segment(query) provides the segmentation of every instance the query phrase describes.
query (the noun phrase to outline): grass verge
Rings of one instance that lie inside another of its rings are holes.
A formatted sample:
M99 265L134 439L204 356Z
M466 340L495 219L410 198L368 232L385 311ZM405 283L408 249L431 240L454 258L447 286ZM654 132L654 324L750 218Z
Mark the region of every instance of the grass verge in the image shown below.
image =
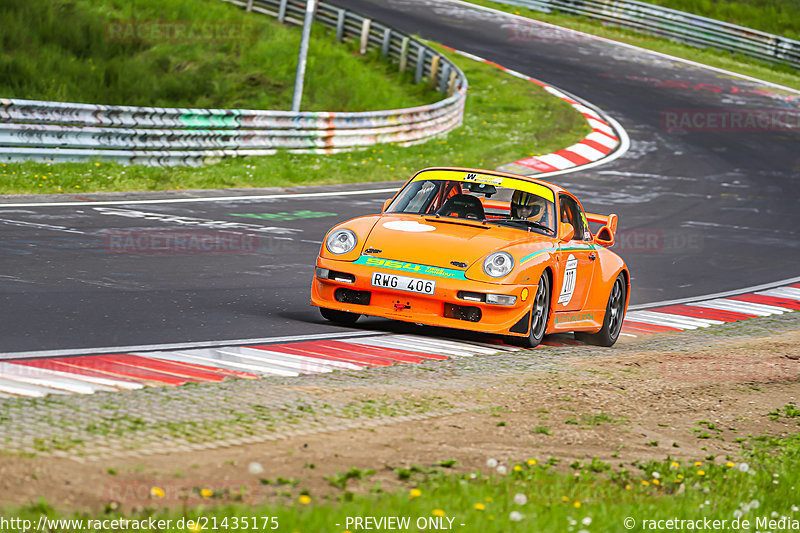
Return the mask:
M279 24L271 17L252 13L218 0L140 0L134 3L115 0L3 0L3 30L0 34L0 93L1 97L141 106L217 108L290 109L301 30ZM336 42L332 31L314 24L307 67L302 110L355 111L401 108L435 102L442 97L425 84L412 85L412 74L399 74L396 67L375 52L360 57L353 42L346 46Z
M565 27L647 49L757 78L800 90L800 74L793 67L764 62L738 54L710 49L702 49L609 25L584 17L574 16L561 13L547 13L487 0L468 0L472 3ZM796 20L793 24L800 24Z
M492 168L529 155L547 153L572 144L590 132L584 118L564 102L551 96L537 85L503 74L494 67L449 54L465 73L470 82L463 126L443 137L410 147L380 145L367 150L330 155L296 155L284 153L266 157L228 160L198 168L179 167L167 168L128 166L104 162L57 164L32 163L0 164L0 194L65 193L80 194L90 192L175 190L180 189L212 189L350 183L407 179L413 171L427 166L444 165Z
M162 487L151 487L149 506L124 515L111 503L102 517L91 517L86 514L63 514L43 503L4 511L4 515L36 524L42 514L52 519L83 519L81 526L60 524L58 531L75 531L87 528L86 520L110 520L121 518L132 520L168 520L160 530L177 531L228 528L277 528L287 531L352 531L363 528L368 518L377 530L451 529L464 532L553 531L623 531L703 529L741 530L796 529L800 513L794 488L800 481L800 435L781 439L766 437L755 439L753 447L743 451L743 460L735 462L708 457L694 462L666 460L643 462L617 468L596 459L561 466L557 458L541 461L532 458L507 465L489 457L484 470L451 475L445 465L437 468L417 468L395 472L407 488L385 493L378 484L356 494L348 489L348 482L366 485L374 471L353 469L335 478L337 491L321 498L296 483L282 483L273 495L284 504L251 505L236 502L245 497L248 489L217 492L207 487L196 487L189 498L204 500L204 504L171 511L158 508L166 493ZM390 527L389 517L411 525ZM698 526L716 522L717 526Z
M739 0L649 0L650 3L715 19L795 39L800 38L800 5L794 0L749 0L744 2Z

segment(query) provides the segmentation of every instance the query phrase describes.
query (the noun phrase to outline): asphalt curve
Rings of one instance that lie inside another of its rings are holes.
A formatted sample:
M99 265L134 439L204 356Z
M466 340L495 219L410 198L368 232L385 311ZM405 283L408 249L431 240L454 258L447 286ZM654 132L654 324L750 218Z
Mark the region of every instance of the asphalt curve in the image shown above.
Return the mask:
M634 283L633 304L700 295L798 276L800 254L799 211L800 134L775 122L722 127L712 121L796 110L800 98L794 93L571 32L442 1L381 0L337 2L402 29L488 59L560 87L594 103L621 123L631 138L631 149L616 161L590 170L559 176L554 180L576 193L589 211L620 214L619 252L630 264ZM249 199L191 203L0 207L0 352L9 352L246 339L343 331L324 322L307 301L314 259L325 231L338 221L378 210L387 192L370 195ZM380 330L403 327L373 318L358 326ZM190 231L199 229L204 239L201 249L187 241ZM447 161L425 161L425 166L451 163Z

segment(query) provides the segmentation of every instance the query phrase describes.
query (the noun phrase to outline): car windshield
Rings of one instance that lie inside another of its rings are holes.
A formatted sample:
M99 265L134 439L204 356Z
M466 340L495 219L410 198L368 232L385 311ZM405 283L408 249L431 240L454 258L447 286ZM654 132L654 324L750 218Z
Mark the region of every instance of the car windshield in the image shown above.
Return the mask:
M520 188L497 185L489 183L459 180L423 179L419 176L405 186L386 210L387 213L405 213L479 221L484 223L501 225L550 234L555 234L554 210L554 202L544 196L552 196L551 190L540 185L509 178L495 180L504 185L516 184Z

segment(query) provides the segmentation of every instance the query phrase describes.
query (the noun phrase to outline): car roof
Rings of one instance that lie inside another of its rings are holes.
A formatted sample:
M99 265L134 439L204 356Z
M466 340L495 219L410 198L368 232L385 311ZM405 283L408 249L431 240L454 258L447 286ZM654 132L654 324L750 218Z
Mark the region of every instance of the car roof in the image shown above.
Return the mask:
M508 177L526 181L550 188L556 196L560 193L570 193L561 187L550 182L532 177L516 174L493 170L473 168L457 167L430 167L418 171L412 176L412 180L420 174L429 171L450 171L468 173L476 173L493 176L502 177Z

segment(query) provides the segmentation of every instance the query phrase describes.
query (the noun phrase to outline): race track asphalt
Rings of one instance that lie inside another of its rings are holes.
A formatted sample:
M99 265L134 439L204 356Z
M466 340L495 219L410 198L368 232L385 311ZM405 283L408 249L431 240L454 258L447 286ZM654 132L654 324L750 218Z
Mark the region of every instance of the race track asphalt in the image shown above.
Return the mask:
M553 180L577 194L588 211L620 214L617 251L628 261L633 278L632 304L709 294L797 276L800 259L800 133L797 124L798 94L584 35L444 1L392 0L347 0L337 4L387 22L397 28L488 59L561 88L592 102L620 123L631 138L631 150L610 164L557 177ZM338 221L379 210L386 192L371 195L230 200L222 202L49 206L0 206L0 353L27 351L245 339L343 331L324 322L307 300L314 259L325 231ZM186 228L202 228L218 248L200 253L170 253ZM381 330L405 327L375 319L359 322L359 327ZM172 240L165 253L152 238L161 229ZM793 111L795 127L785 128L775 121ZM720 123L736 115L746 122L733 127ZM748 122L759 113L774 119L766 123ZM426 161L424 166L447 165L449 161ZM386 188L386 183L358 188ZM231 229L230 222L250 225ZM354 186L314 190L346 190Z

